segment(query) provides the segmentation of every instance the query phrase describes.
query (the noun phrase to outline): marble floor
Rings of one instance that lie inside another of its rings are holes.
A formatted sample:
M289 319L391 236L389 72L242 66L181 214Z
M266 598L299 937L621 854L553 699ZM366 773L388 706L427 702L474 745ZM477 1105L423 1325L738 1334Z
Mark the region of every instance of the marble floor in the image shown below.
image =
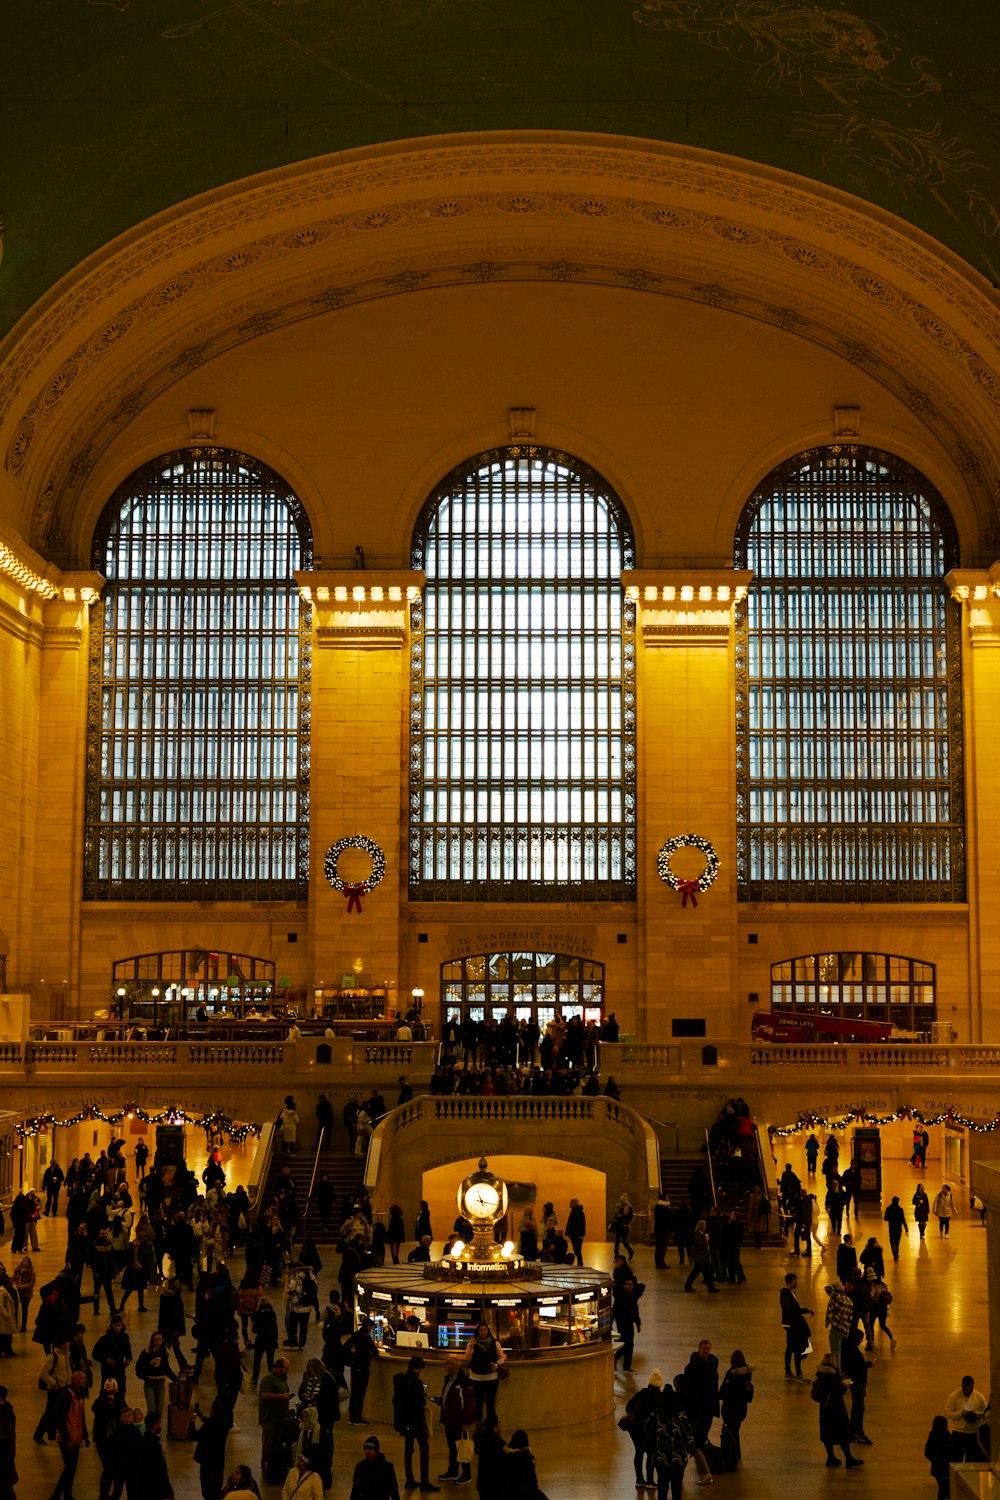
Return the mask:
M816 1308L819 1333L832 1254L795 1261L779 1247L745 1251L746 1284L710 1298L700 1286L696 1296L682 1295L683 1276L674 1268L657 1273L650 1248L639 1247L635 1265L647 1286L633 1372L615 1376L616 1415L656 1365L670 1378L681 1369L701 1338L710 1339L724 1369L733 1348L741 1347L754 1368L756 1396L742 1435L744 1462L739 1474L717 1477L715 1493L766 1500L795 1492L821 1496L847 1488L858 1497L934 1497L935 1489L922 1453L930 1422L965 1373L972 1373L981 1389L988 1389L986 1233L976 1217L965 1212L942 1242L933 1223L922 1243L913 1225L897 1266L889 1265L897 1351L881 1339L869 1383L866 1426L875 1446L861 1451L866 1467L850 1472L826 1469L818 1435L818 1411L807 1386L784 1382L778 1292L787 1269L798 1269L801 1301ZM602 1500L635 1494L631 1443L610 1418L598 1427L575 1426L532 1434L540 1485L550 1500ZM42 1352L25 1334L13 1343L19 1357L0 1366L19 1420L19 1500L41 1500L50 1495L60 1471L58 1449L33 1446L30 1436L43 1400L36 1383ZM337 1427L332 1500L346 1500L364 1434L343 1422ZM230 1438L229 1460L248 1462L259 1478L259 1449L255 1399L242 1396L236 1412L241 1431ZM201 1494L190 1444L165 1443L175 1494L181 1500ZM43 1220L37 1267L42 1281L60 1266L65 1225ZM885 1193L898 1193L908 1210L916 1176L905 1159L886 1164ZM155 1326L155 1297L142 1315L131 1300L126 1319L136 1353ZM76 1500L95 1500L99 1467L93 1448L81 1458L76 1487ZM390 1420L372 1424L402 1478L402 1440L393 1433ZM880 1208L863 1206L859 1229L865 1236L883 1230ZM610 1266L610 1245L590 1242L588 1263ZM790 1141L778 1158L802 1169L801 1142ZM432 1441L432 1475L444 1467L444 1439L437 1433ZM930 1162L926 1181L931 1197L941 1181L940 1164ZM335 1267L329 1263L320 1279L323 1301ZM697 1475L690 1464L684 1486L693 1492ZM320 1350L314 1325L306 1355ZM293 1355L293 1380L297 1378L304 1356ZM278 1489L262 1486L265 1497L278 1497ZM207 1407L212 1391L204 1386L200 1396ZM2 1253L10 1267L9 1235ZM955 1190L960 1205L968 1201L962 1189ZM818 1353L827 1346L821 1337L814 1340Z

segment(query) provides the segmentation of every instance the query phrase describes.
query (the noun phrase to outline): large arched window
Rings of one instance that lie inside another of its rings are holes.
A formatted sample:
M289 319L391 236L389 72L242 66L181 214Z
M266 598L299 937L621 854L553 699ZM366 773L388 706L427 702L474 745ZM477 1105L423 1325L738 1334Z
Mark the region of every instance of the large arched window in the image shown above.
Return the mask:
M772 473L747 504L737 534L736 565L753 569L754 579L739 618L737 645L737 773L738 891L743 900L884 902L957 901L965 898L959 609L950 600L943 576L958 562L955 528L942 500L922 476L892 455L856 446L839 446L801 454Z
M308 634L292 572L311 565L311 533L301 505L285 483L256 460L228 450L202 448L171 453L143 467L119 488L104 511L94 540L93 565L108 581L94 621L86 789L85 898L102 900L229 899L293 899L305 895L308 870Z
M425 505L414 534L413 565L426 571L426 587L412 617L410 836L409 894L413 899L561 901L635 899L635 761L634 606L623 596L619 572L634 563L631 530L618 498L588 466L563 454L530 445L482 453L451 474Z

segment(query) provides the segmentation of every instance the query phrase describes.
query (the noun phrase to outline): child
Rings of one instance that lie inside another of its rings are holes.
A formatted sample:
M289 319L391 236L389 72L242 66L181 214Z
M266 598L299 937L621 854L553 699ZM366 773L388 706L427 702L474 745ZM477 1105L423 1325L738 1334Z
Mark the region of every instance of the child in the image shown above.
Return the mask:
M951 1444L947 1418L942 1415L934 1417L923 1455L930 1463L932 1477L936 1480L938 1487L938 1500L949 1500L949 1472L951 1453Z

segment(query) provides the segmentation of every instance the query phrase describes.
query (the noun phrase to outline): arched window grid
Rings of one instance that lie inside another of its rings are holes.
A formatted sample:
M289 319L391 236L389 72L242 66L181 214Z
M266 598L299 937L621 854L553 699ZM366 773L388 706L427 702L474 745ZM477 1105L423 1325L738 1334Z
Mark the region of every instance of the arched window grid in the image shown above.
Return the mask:
M311 620L299 597L292 573L312 565L311 530L301 503L285 483L256 459L217 447L168 453L139 469L113 495L96 529L91 564L107 579L103 597L92 618L85 808L84 896L93 900L198 900L303 899L308 881L309 759Z
M422 598L411 611L410 793L410 899L536 901L634 900L636 859L635 718L635 608L620 586L620 572L635 563L631 527L620 503L599 476L574 457L535 445L517 445L480 454L453 472L428 500L415 527L411 564L427 574Z
M943 579L958 560L957 534L944 502L916 470L890 454L855 444L802 453L773 472L745 507L736 536L735 565L753 569L754 581L737 614L736 680L737 804L737 887L744 901L957 902L965 899L964 812L960 617Z
M853 1020L890 1022L896 1030L922 1036L929 1033L936 1019L936 967L931 963L905 956L866 952L838 952L798 956L771 965L771 1011L794 1018L824 1016Z

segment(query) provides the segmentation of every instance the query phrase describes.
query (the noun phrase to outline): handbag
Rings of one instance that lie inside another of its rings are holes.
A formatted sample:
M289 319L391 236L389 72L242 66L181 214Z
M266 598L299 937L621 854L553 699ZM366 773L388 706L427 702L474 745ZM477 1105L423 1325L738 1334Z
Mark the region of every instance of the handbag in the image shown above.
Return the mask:
M464 1429L462 1435L457 1439L455 1445L457 1461L461 1464L471 1464L474 1456L474 1444L472 1439Z
M634 1426L634 1413L625 1413L622 1417L618 1419L617 1426L624 1431L631 1431Z
M509 1377L510 1373L509 1366L506 1362L502 1363L499 1363L497 1367L497 1377L498 1381L506 1381Z

